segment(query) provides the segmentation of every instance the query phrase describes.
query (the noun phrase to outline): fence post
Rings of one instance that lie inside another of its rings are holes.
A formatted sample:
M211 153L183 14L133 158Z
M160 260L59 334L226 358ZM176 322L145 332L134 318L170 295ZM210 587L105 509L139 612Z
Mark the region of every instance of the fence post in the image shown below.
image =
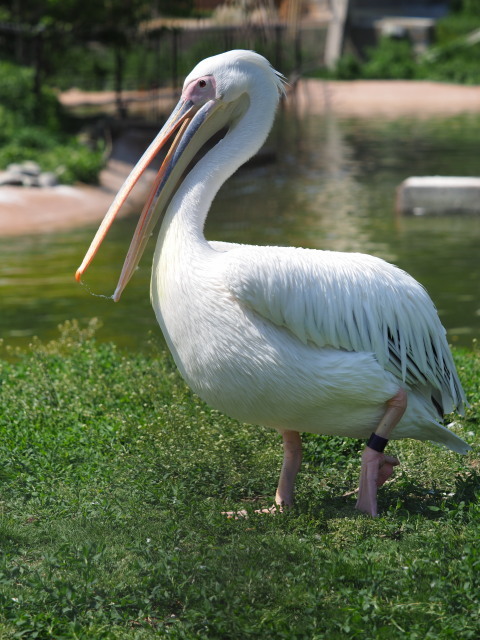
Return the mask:
M176 27L172 27L171 34L172 32L172 87L174 90L177 89L178 83L178 39L179 31Z
M43 64L44 34L44 25L35 30L34 35L35 67L34 67L33 91L35 98L35 103L34 108L35 118L39 120L41 113L41 102L42 86Z
M115 96L118 118L124 119L127 114L127 110L122 98L123 85L124 57L121 47L117 43L114 47L115 73L114 71L115 92Z
M275 69L282 69L282 26L278 22L275 26Z

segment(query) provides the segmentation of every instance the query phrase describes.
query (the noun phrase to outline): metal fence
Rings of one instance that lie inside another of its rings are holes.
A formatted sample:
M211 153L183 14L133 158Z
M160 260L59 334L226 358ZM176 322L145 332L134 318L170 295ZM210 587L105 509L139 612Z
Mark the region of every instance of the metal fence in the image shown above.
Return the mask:
M0 59L31 67L35 70L32 91L38 93L43 84L65 91L73 86L86 91L116 91L119 97L124 91L145 91L144 100L148 100L148 93L160 88L177 89L190 69L202 58L233 48L253 49L266 56L274 66L287 76L292 77L322 66L324 61L326 26L321 24L303 24L295 31L284 23L248 24L237 26L217 26L206 20L191 20L168 25L162 24L124 34L121 44L105 43L93 32L90 37L54 27L36 29L25 25L0 23ZM152 97L152 117L156 116L157 108ZM116 99L120 109L123 101Z

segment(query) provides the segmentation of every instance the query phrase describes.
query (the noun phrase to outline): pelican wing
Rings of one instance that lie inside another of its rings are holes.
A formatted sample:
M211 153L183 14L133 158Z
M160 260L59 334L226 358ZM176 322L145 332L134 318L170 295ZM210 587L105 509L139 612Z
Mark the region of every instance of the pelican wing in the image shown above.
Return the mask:
M350 351L366 351L374 353L380 364L410 386L420 386L432 389L432 396L439 410L449 414L455 407L462 411L465 398L437 312L425 289L407 273L378 258L366 255L294 248L241 246L226 253L224 275L227 287L238 301L278 326L285 327L304 343L312 343L320 347L327 346Z

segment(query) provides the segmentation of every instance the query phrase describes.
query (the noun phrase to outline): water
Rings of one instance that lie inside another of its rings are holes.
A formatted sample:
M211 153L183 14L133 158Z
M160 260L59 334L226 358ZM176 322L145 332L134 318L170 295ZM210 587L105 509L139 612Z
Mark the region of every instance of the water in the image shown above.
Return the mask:
M262 244L290 245L370 253L397 264L425 285L435 303L452 343L471 347L473 339L480 339L480 217L455 215L442 217L396 217L394 211L395 189L408 175L480 175L480 116L466 116L445 120L387 122L311 117L300 119L282 113L268 144L278 155L276 162L244 168L222 188L214 203L207 223L206 234L211 239ZM151 333L161 338L149 300L149 280L153 242L119 303L90 295L87 288L76 284L73 276L97 228L91 227L41 236L0 239L0 333L6 344L26 346L35 334L46 341L58 335L57 325L73 317L83 322L97 316L103 324L98 339L111 340L126 348L146 348ZM84 278L90 289L100 294L112 295L135 223L134 218L120 220L112 229L108 242Z

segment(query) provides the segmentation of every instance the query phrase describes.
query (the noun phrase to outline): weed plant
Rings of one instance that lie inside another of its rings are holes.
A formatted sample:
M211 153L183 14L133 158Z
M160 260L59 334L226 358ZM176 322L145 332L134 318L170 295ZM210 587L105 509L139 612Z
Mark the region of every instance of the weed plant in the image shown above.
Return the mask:
M168 354L151 343L148 354L123 354L112 345L95 342L95 322L82 329L75 323L65 324L57 341L45 344L35 341L25 353L5 349L0 361L0 484L0 638L111 639L168 638L330 640L350 638L435 639L480 637L480 491L479 462L480 353L455 352L458 368L472 406L454 428L474 447L465 458L424 442L392 442L388 450L400 457L402 465L395 479L380 490L381 517L373 519L354 511L355 496L346 494L356 487L362 442L347 439L304 436L305 460L298 482L296 507L276 516L256 516L253 509L271 504L282 456L279 436L267 429L240 424L205 406L183 383ZM249 519L228 520L221 511L246 507Z

